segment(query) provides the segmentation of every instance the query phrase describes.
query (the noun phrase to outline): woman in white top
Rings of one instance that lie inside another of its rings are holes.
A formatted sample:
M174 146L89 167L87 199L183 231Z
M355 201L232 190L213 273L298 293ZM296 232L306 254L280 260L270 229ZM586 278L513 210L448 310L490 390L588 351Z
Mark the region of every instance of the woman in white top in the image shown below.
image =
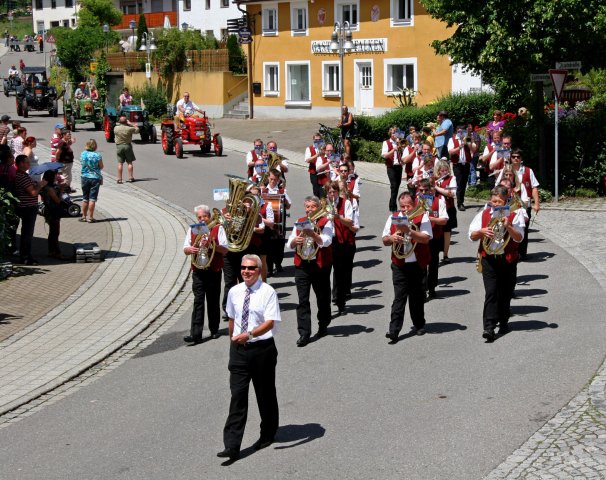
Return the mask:
M23 149L22 153L28 157L30 161L30 171L33 167L37 167L39 163L37 155L34 154L33 149L37 146L36 139L31 136L26 138L23 142ZM30 175L33 181L40 182L42 176L40 173L35 175Z

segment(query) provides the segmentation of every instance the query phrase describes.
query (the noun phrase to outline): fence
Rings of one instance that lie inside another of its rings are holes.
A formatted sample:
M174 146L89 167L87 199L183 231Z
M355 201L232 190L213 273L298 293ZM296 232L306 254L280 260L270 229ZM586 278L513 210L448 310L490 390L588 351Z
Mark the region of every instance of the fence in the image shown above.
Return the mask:
M229 70L229 57L227 48L217 50L192 50L187 52L188 63L186 69L188 71L225 72ZM111 53L107 55L107 60L113 71L132 72L145 71L145 64L147 61L147 52L125 52L123 53ZM157 70L156 66L156 62L152 61L154 65L154 70Z

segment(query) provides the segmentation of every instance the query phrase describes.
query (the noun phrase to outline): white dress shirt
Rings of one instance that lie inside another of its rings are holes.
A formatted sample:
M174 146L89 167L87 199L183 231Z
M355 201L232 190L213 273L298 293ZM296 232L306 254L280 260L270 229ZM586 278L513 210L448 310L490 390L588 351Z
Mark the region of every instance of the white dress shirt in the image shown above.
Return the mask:
M527 215L524 209L520 208L515 211L515 216L513 220L512 224L517 231L523 236L518 243L519 243L523 240L526 221ZM471 236L472 232L481 230L482 226L482 217L484 210L482 210L475 216L471 223L469 227L468 235L471 241ZM491 209L491 216L492 214L492 207ZM512 236L512 240L514 240Z
M433 233L428 213L424 213L421 223L419 232L427 235L431 241L433 237ZM388 218L383 231L382 237L391 236L391 227L392 225L391 214ZM405 263L411 263L417 261L414 251L410 256L405 259ZM404 214L400 211L397 216L404 216Z
M281 321L280 309L277 295L275 290L269 284L262 282L260 278L257 282L250 287L249 311L247 332L251 332L266 321L271 320L277 323ZM226 308L226 312L229 318L234 320L233 333L233 338L244 332L242 328L242 314L246 293L248 288L243 281L229 290ZM274 323L274 327L265 333L246 342L251 343L272 338L277 325Z
M183 98L178 101L176 105L177 111L179 111L179 107L183 107L184 111L187 111L188 109L192 110L197 109L201 109L195 103L190 100L186 102L185 102L184 98Z
M218 235L218 244L223 247L227 248L228 244L225 231L223 226L219 226ZM192 246L191 243L192 229L189 227L183 243L183 248L186 248Z
M459 163L462 164L470 163L472 159L473 158L467 158L466 150L464 147L465 144L463 140L459 140L460 151L459 152ZM449 139L447 147L449 151L455 148L454 145L454 137L450 139ZM470 152L471 154L471 150L470 148Z

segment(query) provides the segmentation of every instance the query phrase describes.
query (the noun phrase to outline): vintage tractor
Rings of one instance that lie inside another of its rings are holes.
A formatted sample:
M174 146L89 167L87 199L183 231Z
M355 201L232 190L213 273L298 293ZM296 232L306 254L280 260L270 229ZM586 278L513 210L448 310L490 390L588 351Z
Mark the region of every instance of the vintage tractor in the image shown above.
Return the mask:
M104 118L103 127L106 139L109 143L114 141L114 128L119 117L123 115L133 124L139 127L142 142L156 143L157 139L157 131L155 126L150 122L147 110L140 106L129 105L116 109L113 107L107 107Z
M183 118L175 117L166 117L161 124L161 142L164 153L168 155L175 154L177 158L183 158L183 152L184 146L189 144L198 145L203 153L210 153L212 148L216 156L221 156L223 151L223 144L222 139L219 133L211 134L208 117L191 115Z
M57 90L53 87L48 85L45 67L24 67L22 71L25 78L24 82L16 88L16 104L17 114L26 118L28 117L30 111L48 111L49 115L55 117L58 115Z
M6 97L8 97L11 91L16 93L17 87L21 86L21 79L19 74L14 74L9 76L3 80L3 90Z
M104 115L103 114L104 108L101 102L87 98L76 98L71 91L71 84L68 84L63 95L64 115L64 120L65 124L72 132L76 130L76 125L93 122L96 130L100 130L103 126Z

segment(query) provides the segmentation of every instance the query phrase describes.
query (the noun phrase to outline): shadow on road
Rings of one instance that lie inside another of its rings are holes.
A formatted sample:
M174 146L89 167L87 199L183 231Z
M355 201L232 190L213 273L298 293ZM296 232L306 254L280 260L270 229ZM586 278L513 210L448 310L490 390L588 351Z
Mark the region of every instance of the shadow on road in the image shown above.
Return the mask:
M510 321L508 324L512 331L530 331L546 329L546 328L555 329L559 327L559 325L555 323L548 323L541 321L531 320L526 321Z
M324 427L317 423L310 423L302 425L296 425L292 424L279 427L275 440L275 443L285 443L296 442L292 444L281 446L276 446L275 449L284 449L296 447L312 441L319 438L323 437L326 431Z
M447 333L455 331L462 331L467 329L467 326L458 323L440 322L430 322L432 323L427 323L425 329L428 334L438 334Z
M517 284L519 285L523 285L527 284L532 281L541 280L543 280L549 278L549 275L541 274L530 274L528 275L519 275L517 278Z
M381 251L383 247L376 245L378 246L368 245L370 246L357 247L356 252L358 254L361 252L367 251L376 252Z
M520 306L515 306L511 307L511 314L514 315L524 316L529 314L546 312L548 309L548 307L535 305L522 305Z
M531 288L527 289L516 290L513 298L527 297L531 297L540 296L544 295L548 293L548 291L543 289L534 289Z
M357 242L364 241L369 241L374 239L377 238L376 235L364 235L362 236L356 236L356 240Z
M367 268L371 268L378 265L382 264L383 262L382 260L374 259L369 259L371 260L360 261L354 262L353 266L354 268L358 267Z
M470 291L466 289L453 289L451 290L439 290L438 296L437 299L444 298L448 298L458 296L466 295L470 293Z
M0 325L6 325L11 324L11 320L17 320L23 318L21 315L15 315L4 313L0 313Z
M529 254L527 257L525 261L529 263L534 263L543 262L554 257L557 254L550 252L535 252L537 253Z
M170 332L161 336L150 345L134 356L134 358L146 357L178 349L187 345L183 340L184 336L188 335L188 331L179 331L177 332Z
M334 337L347 337L358 334L363 333L370 333L374 332L375 328L368 327L361 325L338 325L340 326L328 327L328 334Z
M373 305L353 305L347 307L347 312L353 314L367 314L377 310L385 309L384 305L371 304Z
M445 277L438 280L438 285L445 287L450 286L451 284L460 282L464 281L468 279L468 277L457 276L454 276L450 277Z
M370 289L369 290L363 289L365 290L360 290L352 292L352 299L360 299L373 298L377 298L381 296L383 292L382 290Z
M352 283L352 289L360 290L364 290L369 286L382 283L380 282L382 281L374 280L371 280L367 281L361 281Z

